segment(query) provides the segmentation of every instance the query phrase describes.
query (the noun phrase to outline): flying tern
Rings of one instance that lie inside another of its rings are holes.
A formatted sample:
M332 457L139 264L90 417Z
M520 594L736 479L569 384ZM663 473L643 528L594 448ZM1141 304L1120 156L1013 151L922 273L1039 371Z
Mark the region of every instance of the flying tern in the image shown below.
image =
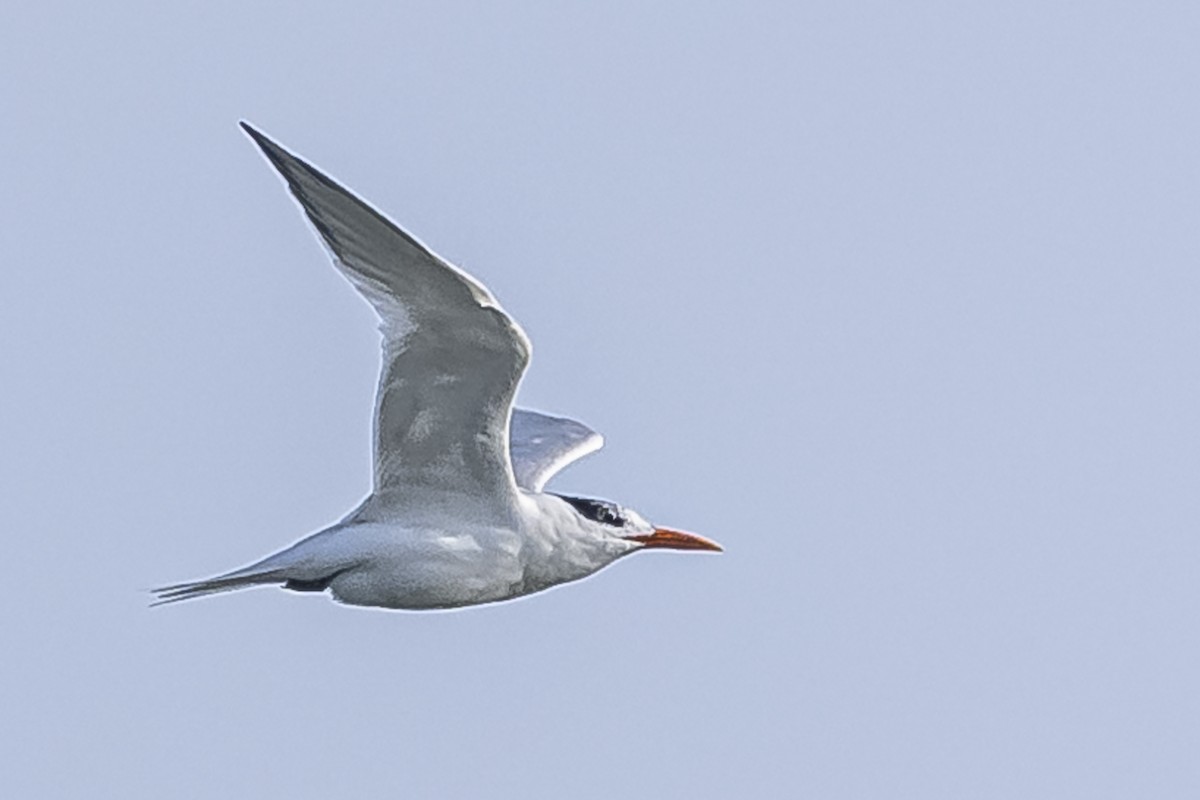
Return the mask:
M585 577L631 553L654 548L719 551L721 546L700 536L652 525L635 511L605 500L544 492L545 483L566 465L602 447L602 437L580 422L512 406L532 349L526 334L479 281L440 257L343 186L243 121L241 125L282 177L339 269L372 307L381 321L383 359L374 415L374 486L367 498L343 520L253 564L215 577L157 588L157 605L259 585L273 585L299 592L326 592L343 604L412 610L454 608L511 599Z

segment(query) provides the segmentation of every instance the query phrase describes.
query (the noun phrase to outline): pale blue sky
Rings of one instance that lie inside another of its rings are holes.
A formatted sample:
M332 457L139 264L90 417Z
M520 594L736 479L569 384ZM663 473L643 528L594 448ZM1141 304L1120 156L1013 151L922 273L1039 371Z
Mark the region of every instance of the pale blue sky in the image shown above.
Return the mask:
M688 797L941 798L1186 797L1200 792L1200 636L1200 224L1200 12L1194 4L1032 3L611 4L17 3L7 5L0 28L0 244L0 517L7 532L0 772L12 797ZM659 523L694 530L726 544L725 555L644 554L575 585L493 608L423 615L343 609L322 598L263 590L151 611L142 589L243 564L339 518L369 487L369 424L379 351L370 312L332 268L275 176L235 125L243 117L318 164L485 282L531 335L536 351L522 401L582 419L607 434L608 448L562 474L553 487L618 499Z

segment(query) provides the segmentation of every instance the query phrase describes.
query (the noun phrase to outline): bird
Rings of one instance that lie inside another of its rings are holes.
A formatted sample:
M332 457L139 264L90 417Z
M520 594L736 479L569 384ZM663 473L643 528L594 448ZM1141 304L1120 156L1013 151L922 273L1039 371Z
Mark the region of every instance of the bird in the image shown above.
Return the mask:
M382 363L373 419L373 486L366 498L340 521L248 566L211 577L159 587L152 606L253 587L274 586L299 593L326 593L344 605L413 611L458 608L514 599L587 577L627 555L645 550L722 551L721 545L695 534L653 525L635 511L608 500L547 492L546 483L565 466L601 448L604 438L577 420L513 406L532 349L527 335L481 282L441 257L354 193L243 120L240 126L282 178L335 265L377 314L382 341Z

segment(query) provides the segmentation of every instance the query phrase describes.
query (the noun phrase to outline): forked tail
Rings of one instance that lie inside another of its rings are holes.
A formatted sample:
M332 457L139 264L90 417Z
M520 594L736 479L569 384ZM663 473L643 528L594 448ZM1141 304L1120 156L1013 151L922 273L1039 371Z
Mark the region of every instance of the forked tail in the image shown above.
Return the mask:
M209 579L188 582L157 588L150 591L157 597L150 605L152 607L250 587L258 585L282 584L288 581L280 569L261 572L250 572L240 571Z

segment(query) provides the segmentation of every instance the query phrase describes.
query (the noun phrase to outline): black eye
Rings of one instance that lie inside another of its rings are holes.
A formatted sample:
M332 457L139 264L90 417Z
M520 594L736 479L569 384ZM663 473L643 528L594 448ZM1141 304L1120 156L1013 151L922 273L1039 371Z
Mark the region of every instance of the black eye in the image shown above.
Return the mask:
M627 521L620 513L619 506L612 502L601 500L558 495L563 500L573 506L581 515L590 520L615 527L624 527Z

